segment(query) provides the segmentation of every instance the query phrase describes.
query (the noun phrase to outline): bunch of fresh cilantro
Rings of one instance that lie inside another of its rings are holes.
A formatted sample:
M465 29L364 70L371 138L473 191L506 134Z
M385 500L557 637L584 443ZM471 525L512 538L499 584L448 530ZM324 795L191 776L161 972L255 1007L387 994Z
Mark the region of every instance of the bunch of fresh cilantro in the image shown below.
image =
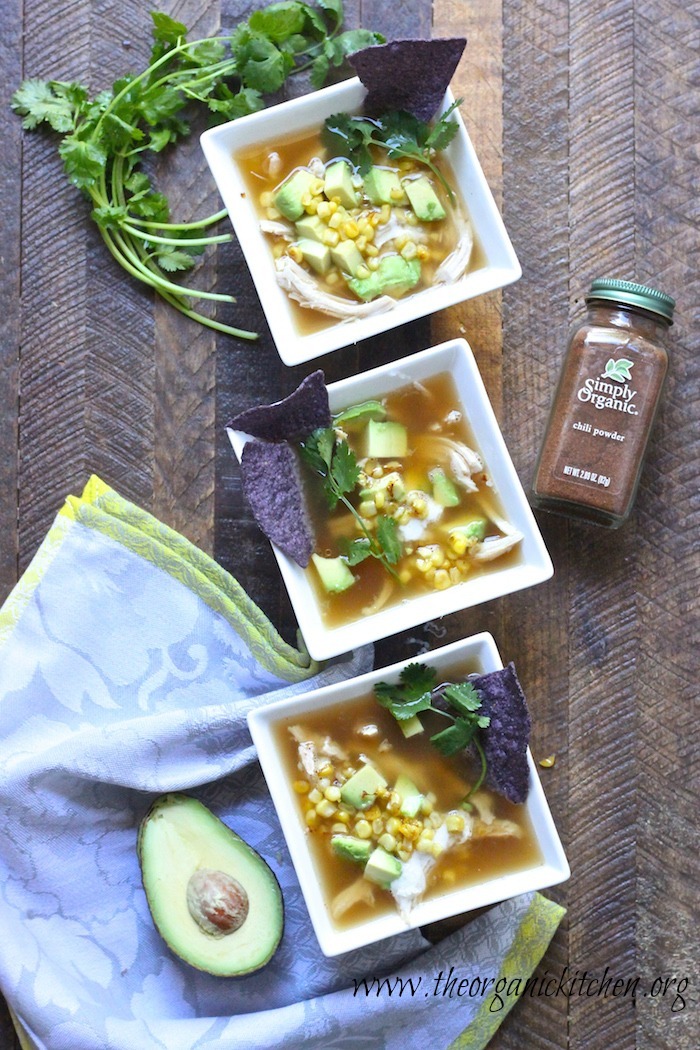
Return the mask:
M343 155L358 167L360 174L366 174L373 163L371 146L383 147L392 159L410 158L427 166L443 185L450 199L454 199L454 193L441 171L435 164L433 158L435 153L445 149L457 133L457 123L449 117L462 101L457 99L433 125L428 124L408 112L393 110L374 118L338 113L326 119L322 133L322 140L332 155Z
M196 298L235 303L233 296L193 289L172 281L171 274L191 268L206 246L231 239L231 234L213 235L208 231L226 214L224 210L194 222L172 223L167 198L156 190L141 165L147 153L158 153L190 132L184 111L192 103L204 104L217 121L233 119L264 108L264 96L278 91L290 75L309 69L312 85L320 87L332 66L340 66L346 55L367 45L384 42L382 36L363 29L342 32L343 0L317 0L317 8L299 0L283 0L255 12L229 35L187 42L187 26L162 13L152 11L153 43L149 66L138 75L128 74L93 98L81 83L29 79L13 95L12 105L29 131L45 123L62 136L59 149L69 179L92 200L93 215L108 250L129 274L153 288L168 302L189 317L212 328L241 338L254 339L258 336L193 311L188 300Z
M486 755L478 731L488 728L491 719L481 711L482 701L477 691L469 681L454 683L443 683L436 687L436 673L434 669L421 663L411 663L401 671L398 683L378 682L373 689L379 704L388 710L397 720L402 721L429 710L450 721L450 725L429 737L432 743L444 756L453 756L473 745L478 755L481 767L478 778L461 804L469 809L469 799L483 784L487 771Z
M347 541L342 552L349 565L357 565L369 557L375 557L393 577L398 578L393 567L401 557L402 547L398 534L396 520L385 515L376 515L376 532L371 532L367 527L364 520L347 497L354 492L359 480L360 472L355 455L345 440L338 438L333 428L319 428L313 432L301 447L301 457L310 469L323 479L323 489L330 511L341 501L355 518L363 532L363 536Z

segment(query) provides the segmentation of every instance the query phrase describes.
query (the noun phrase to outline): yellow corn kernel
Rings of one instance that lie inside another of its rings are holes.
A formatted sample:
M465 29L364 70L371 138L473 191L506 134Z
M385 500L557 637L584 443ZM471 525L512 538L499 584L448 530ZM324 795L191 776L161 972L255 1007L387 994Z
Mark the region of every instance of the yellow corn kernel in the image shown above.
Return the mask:
M372 469L371 474L372 478L377 480L383 477L384 473L383 467L379 463Z
M318 770L318 775L321 777L334 777L334 770L333 766L329 761L325 765Z
M305 817L305 822L308 827L312 828L318 826L318 815L314 809L311 809L306 812Z
M401 252L409 240L408 234L401 234L395 238L395 246L398 251Z
M417 251L417 247L414 241L407 241L401 250L401 255L404 259L409 260L415 258Z
M312 215L316 214L318 205L316 199L311 199L308 204L304 206L305 213Z
M339 243L340 237L336 230L329 228L323 232L322 237L324 244L330 247L335 247Z
M379 260L376 256L376 251L374 255L370 255L367 261L367 266L370 271L376 271L379 267ZM371 246L368 246L368 256L369 254L369 250Z
M553 754L540 760L539 761L539 765L543 768L552 768L555 764L556 760L556 756Z
M324 791L324 795L326 799L332 802L339 802L341 795L340 788L336 785L329 785Z
M387 802L387 809L391 812L398 812L401 806L402 802L401 798L397 792L392 791Z
M277 220L281 218L281 214L275 207L271 206L267 208L267 217L271 220Z
M321 801L323 797L322 793L316 788L313 788L308 795L308 801L314 805Z
M331 198L331 203L335 204L336 208L340 207L341 203L340 197L336 196L335 196Z
M404 863L410 859L411 854L412 850L404 848L399 848L397 851L397 855L400 860Z
M393 187L390 191L390 196L392 200L398 202L404 200L404 190L400 187Z
M405 585L409 583L411 579L411 573L409 569L405 569L400 571L399 575L399 579L402 584Z
M302 795L308 794L310 787L308 781L302 780L298 780L293 783L293 788L296 793Z
M427 854L432 854L432 849L433 843L422 838L415 844L415 850L420 853Z
M312 194L316 196L320 195L323 191L324 187L324 181L317 178L311 183L310 188Z
M340 275L337 271L333 270L327 274L325 278L328 285L333 285L337 284L340 279Z
M434 858L438 858L444 850L443 846L436 842L433 842L430 852Z
M345 824L341 823L334 823L331 827L331 832L335 834L345 834L346 830L347 830Z
M375 228L371 223L367 225L366 229L362 231L368 242L372 242L375 237Z
M365 810L363 815L365 819L371 822L381 817L381 811L379 807L375 804Z
M386 494L383 490L379 489L374 493L374 501L376 506L378 510L383 509L386 499Z
M405 220L409 225L418 226L418 219L414 212L408 210L405 215Z
M357 222L354 220L348 220L343 225L343 231L348 239L356 239L359 235L359 228Z
M375 517L377 514L377 508L374 500L362 500L359 505L359 512L363 517L368 518Z
M378 840L378 845L385 850L390 853L395 851L397 847L397 842L395 837L388 833L384 833Z
M369 214L369 223L374 230L380 224L381 220L381 212L376 211Z
M342 225L344 221L342 213L336 210L329 219L328 224L329 228L336 230L339 230Z
M454 532L450 534L449 541L450 545L455 553L456 553L460 556L466 552L467 546L467 538L461 533Z
M409 158L404 158L400 160L398 166L400 170L405 171L410 171L413 167L413 161Z
M331 783L330 777L321 777L317 783L317 787L323 792Z
M270 207L273 203L274 198L272 192L268 191L263 191L259 197L259 202L262 208L266 208Z
M430 252L428 248L424 245L418 245L416 249L416 258L421 261L425 261L430 258Z
M442 825L443 821L442 815L438 812L432 812L429 816L428 820L429 824L432 828L437 829Z
M451 582L449 574L445 569L438 569L435 574L433 585L436 589L441 590L449 588L451 586Z
M401 821L396 817L389 817L386 823L386 830L389 834L396 835L400 832L401 825Z
M425 796L421 802L420 811L424 816L429 816L433 811L433 804L432 800Z
M366 265L362 265L357 267L356 273L356 277L360 279L365 279L370 276L370 271Z
M289 257L293 259L296 263L301 263L303 259L303 254L301 250L298 245L294 244L289 246L288 253Z
M455 813L451 813L447 815L445 822L447 830L452 833L461 833L464 829L465 823L464 818L462 815Z
M355 240L356 246L360 252L365 252L367 247L367 238L361 233Z
M328 202L329 206L329 212L331 215L338 211L338 203L337 199L332 199Z
M381 818L377 818L372 821L372 831L373 835L378 836L382 835L385 829L384 822Z
M451 585L456 585L462 581L462 576L459 570L453 565L449 570L449 576Z
M356 822L354 829L356 836L362 839L367 839L371 837L372 831L370 823L366 819L361 819Z
M434 837L434 829L430 826L424 826L420 832L419 841L421 840L432 841Z
M382 204L380 211L380 223L383 224L387 223L391 217L391 206L388 204Z
M350 814L347 810L339 809L336 815L336 820L342 824L343 826L347 826L350 822Z
M336 809L332 802L324 798L323 800L316 805L316 811L320 817L327 819L335 815Z
M406 840L413 841L417 840L422 830L421 825L416 821L411 821L407 820L401 823L401 833Z
M425 574L431 567L430 562L425 559L421 558L416 558L416 566L419 572Z
M286 245L283 243L277 243L272 247L273 258L279 258L286 253Z
M322 200L317 203L317 214L321 219L325 220L329 218L331 214L329 201Z

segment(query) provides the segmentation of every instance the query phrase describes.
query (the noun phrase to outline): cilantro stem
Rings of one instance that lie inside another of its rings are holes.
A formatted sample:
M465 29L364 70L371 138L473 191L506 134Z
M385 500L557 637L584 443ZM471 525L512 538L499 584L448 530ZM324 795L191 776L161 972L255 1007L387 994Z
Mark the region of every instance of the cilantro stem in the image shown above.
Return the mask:
M191 246L212 244L229 242L233 239L233 235L229 234L224 234L199 238L186 238L164 237L139 230L127 222L122 222L121 225L122 230L145 241L150 242L168 245Z
M129 223L133 225L142 226L146 228L176 230L193 230L203 228L215 224L225 218L228 214L227 209L224 208L219 211L203 219L190 222L180 223L162 222L146 220L136 216L128 215Z
M481 787L485 779L487 771L487 763L484 748L475 734L472 741L476 749L480 759L481 766L479 775L475 783L460 803L461 808L468 809L472 809L472 804L469 800Z
M339 492L333 484L332 479L329 479L339 499L347 508L355 518L369 542L371 554L382 563L387 572L398 582L401 582L398 574L393 567L387 560L385 555L367 528L362 518L352 504L343 493Z

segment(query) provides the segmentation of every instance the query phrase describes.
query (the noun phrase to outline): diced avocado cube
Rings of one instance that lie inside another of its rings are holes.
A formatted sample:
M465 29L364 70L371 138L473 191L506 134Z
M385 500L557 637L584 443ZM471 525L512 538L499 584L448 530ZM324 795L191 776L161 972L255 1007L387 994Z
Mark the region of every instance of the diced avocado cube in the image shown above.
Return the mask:
M420 279L421 273L421 265L418 259L405 260L401 255L385 255L380 261L378 268L365 278L354 278L348 281L348 285L358 298L367 301L374 299L381 295L388 295L398 298L414 287Z
M394 421L380 421L370 420L367 426L366 435L366 455L371 458L401 458L406 455L408 446L407 428L402 424Z
M423 732L424 728L422 723L418 715L414 715L410 717L411 718L399 720L398 724L405 738L409 738Z
M303 238L296 243L304 259L317 273L322 274L327 273L331 265L331 258L329 248L315 240Z
M364 870L364 876L369 880L382 887L386 888L401 874L402 866L401 861L378 846L372 853L368 860Z
M377 166L373 166L364 177L364 189L370 201L375 204L394 204L403 199L404 194L398 174L390 169Z
M343 160L336 160L326 168L324 182L324 192L329 201L335 197L344 208L353 208L357 206L358 201L352 178L352 172L347 162Z
M344 783L341 788L341 800L359 810L368 808L372 805L380 788L386 787L387 782L381 773L371 764L365 764Z
M440 505L447 508L457 506L460 502L460 498L457 490L454 484L446 475L442 468L435 468L430 474L430 478L432 485L434 500Z
M354 577L347 564L341 557L331 558L325 558L314 553L311 557L325 590L329 593L338 593L346 590L356 582Z
M314 240L323 243L323 236L327 228L326 224L315 215L305 215L296 222L296 229L298 237Z
M406 179L402 184L414 212L419 220L426 222L437 221L445 218L446 213L444 208L437 196L428 177L422 175L415 179Z
M344 410L334 417L334 424L342 426L358 423L364 423L371 419L380 420L384 420L387 415L387 410L381 402L376 400L370 400L351 406Z
M351 835L335 834L331 838L331 848L336 855L343 858L357 863L366 864L372 851L372 846L369 840L364 840Z
M475 540L479 541L483 540L486 534L487 522L485 518L476 518L471 521L452 528L449 532L462 535L469 540Z
M308 170L304 168L299 168L287 179L277 191L274 198L274 205L283 216L291 221L297 221L304 213L303 197L310 192L311 187L316 181L315 176Z
M409 777L402 773L397 778L394 789L401 799L400 810L401 815L410 818L414 818L420 809L424 796Z
M337 246L331 248L331 259L342 272L355 277L362 267L366 267L366 263L362 255L353 240L349 239L344 241L340 241Z

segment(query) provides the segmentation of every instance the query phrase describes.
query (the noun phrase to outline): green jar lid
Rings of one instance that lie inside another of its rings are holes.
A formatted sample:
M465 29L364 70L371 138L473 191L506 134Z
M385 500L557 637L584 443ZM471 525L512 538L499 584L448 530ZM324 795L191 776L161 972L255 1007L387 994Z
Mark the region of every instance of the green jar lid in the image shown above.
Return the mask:
M590 291L586 298L587 303L592 299L615 301L622 304L635 306L659 315L672 324L675 300L670 296L653 288L636 283L623 280L599 278L592 281Z

